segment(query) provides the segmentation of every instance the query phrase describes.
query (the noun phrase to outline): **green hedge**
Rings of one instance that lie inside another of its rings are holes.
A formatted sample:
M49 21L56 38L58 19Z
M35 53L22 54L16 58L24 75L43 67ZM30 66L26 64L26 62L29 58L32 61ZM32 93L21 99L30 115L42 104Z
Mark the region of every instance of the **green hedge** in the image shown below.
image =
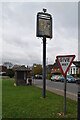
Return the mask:
M9 76L10 78L14 77L15 72L11 69L7 69L5 74L4 72L2 75L3 76Z

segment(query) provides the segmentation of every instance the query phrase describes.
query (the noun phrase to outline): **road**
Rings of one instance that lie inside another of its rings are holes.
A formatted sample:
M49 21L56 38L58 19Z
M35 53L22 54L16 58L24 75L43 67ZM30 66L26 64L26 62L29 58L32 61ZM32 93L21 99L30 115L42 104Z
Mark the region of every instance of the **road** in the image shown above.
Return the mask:
M62 82L56 82L48 80L46 80L46 89L50 91L58 94L63 96L64 94L64 83ZM66 94L67 92L67 97L73 100L76 100L77 102L77 98L78 86L76 83L67 83L67 90ZM35 79L34 82L35 85L42 88L43 82L43 80L39 80Z

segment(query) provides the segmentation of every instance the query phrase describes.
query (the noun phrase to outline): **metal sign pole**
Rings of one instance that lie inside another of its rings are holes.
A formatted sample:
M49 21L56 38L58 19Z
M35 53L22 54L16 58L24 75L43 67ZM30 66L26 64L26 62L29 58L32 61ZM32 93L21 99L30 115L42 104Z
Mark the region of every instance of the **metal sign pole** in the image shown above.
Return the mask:
M65 75L64 84L64 115L66 115L66 85L67 75Z
M43 40L43 98L47 97L46 96L46 37L44 35Z
M64 80L64 115L66 115L66 86L67 76L67 72L69 69L69 68L71 65L75 57L75 55L59 55L61 56L56 56L57 59L62 73L65 79Z
M79 81L78 83L78 99L77 97L78 101L77 108L78 112L77 110L78 114L77 113L78 116L78 120L80 120L80 83ZM80 79L78 80L80 81Z

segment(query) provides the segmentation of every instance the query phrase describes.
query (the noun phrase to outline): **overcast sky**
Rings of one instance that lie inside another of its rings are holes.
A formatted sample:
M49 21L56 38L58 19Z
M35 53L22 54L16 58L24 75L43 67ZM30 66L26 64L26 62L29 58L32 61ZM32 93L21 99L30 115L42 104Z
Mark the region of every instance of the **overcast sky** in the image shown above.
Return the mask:
M34 63L42 64L43 47L42 40L41 38L37 38L36 35L36 18L37 12L41 12L43 8L47 8L47 12L51 14L53 19L53 37L50 41L50 39L47 39L47 57L46 55L49 64L53 64L55 60L57 55L74 54L76 55L76 60L78 60L78 3L76 2L33 2L20 2L22 3L16 2L5 2L3 3L2 4L2 39L3 46L2 44L2 56L1 55L0 53L0 58L2 57L2 61L4 62L8 61L13 63L14 64L20 64L31 65ZM0 33L0 38L1 36L1 32ZM0 59L0 64L1 64L1 60ZM1 49L0 52L1 54ZM1 44L1 40L0 42Z

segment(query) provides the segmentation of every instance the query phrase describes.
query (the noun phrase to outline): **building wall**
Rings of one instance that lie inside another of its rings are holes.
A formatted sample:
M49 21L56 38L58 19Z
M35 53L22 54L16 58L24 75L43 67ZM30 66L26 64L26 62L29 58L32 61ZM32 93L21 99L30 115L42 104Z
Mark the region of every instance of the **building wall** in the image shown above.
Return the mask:
M51 71L51 73L61 73L61 72L60 68L52 68Z
M79 68L75 66L71 66L68 72L68 74L79 74Z

